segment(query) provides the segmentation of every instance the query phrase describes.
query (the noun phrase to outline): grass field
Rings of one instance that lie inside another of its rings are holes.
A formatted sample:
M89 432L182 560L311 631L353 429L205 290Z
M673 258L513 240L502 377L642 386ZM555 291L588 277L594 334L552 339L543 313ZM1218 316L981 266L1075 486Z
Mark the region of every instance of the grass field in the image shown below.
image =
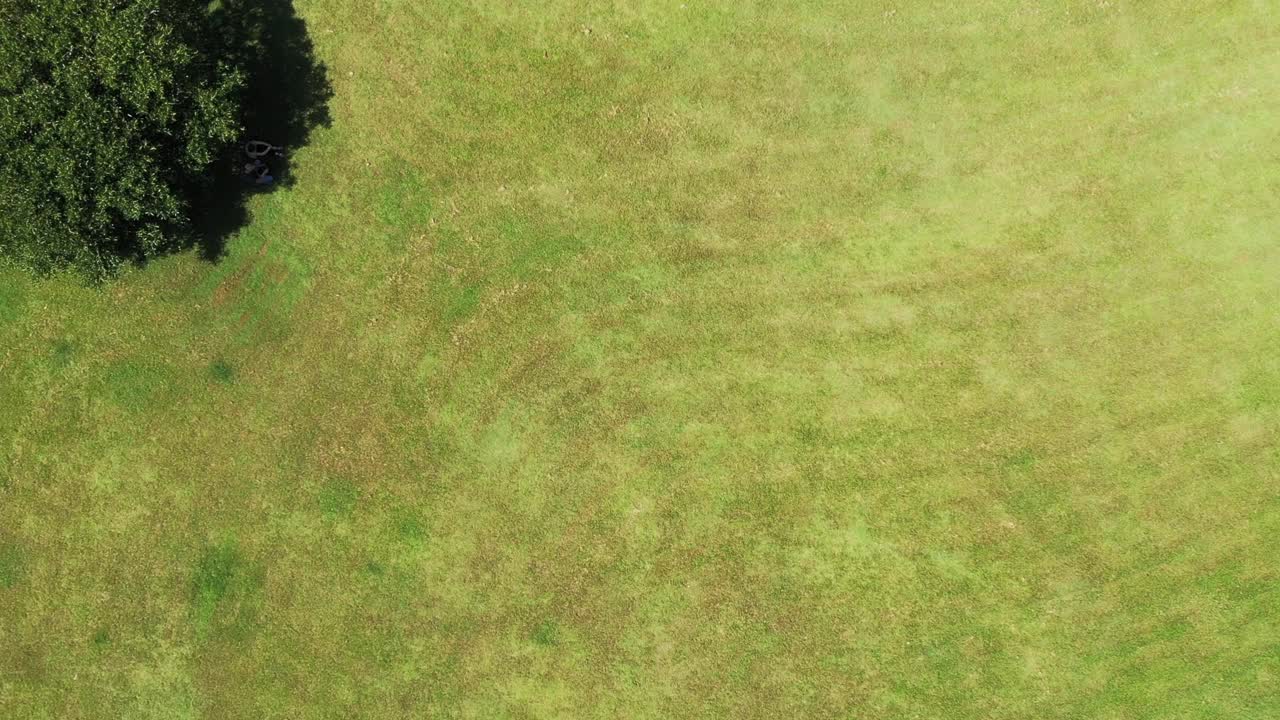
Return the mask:
M1266 0L1060 2L571 0L513 3L452 0L295 0L334 88L330 124L294 153L292 187L258 197L220 262L177 254L100 288L0 271L0 718L837 718L841 719L1280 718L1280 23Z

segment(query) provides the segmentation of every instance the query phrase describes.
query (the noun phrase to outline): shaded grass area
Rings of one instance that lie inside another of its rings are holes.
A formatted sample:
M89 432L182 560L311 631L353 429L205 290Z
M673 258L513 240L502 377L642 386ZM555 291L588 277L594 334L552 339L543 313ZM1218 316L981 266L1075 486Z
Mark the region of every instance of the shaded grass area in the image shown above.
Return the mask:
M304 20L298 16L291 1L261 0L218 0L210 5L212 31L217 37L209 39L217 54L235 62L245 73L243 125L243 140L261 140L287 149L284 155L264 158L276 180L270 186L256 186L241 175L246 158L240 145L230 148L214 168L213 182L203 190L195 208L201 256L212 261L222 256L227 239L246 224L249 218L246 204L250 195L273 192L294 185L288 154L305 146L313 129L331 124L328 103L334 93L324 64L317 57Z
M638 2L623 8L562 0L533 6L311 0L297 5L333 81L332 122L300 150L290 191L248 198L252 216L216 265L171 257L100 291L4 273L0 294L0 715L28 717L849 717L890 718L1261 717L1278 704L1277 496L1280 352L1274 329L1279 175L1269 156L1280 98L1276 31L1259 4L1066 3L1050 8L994 0L965 6Z

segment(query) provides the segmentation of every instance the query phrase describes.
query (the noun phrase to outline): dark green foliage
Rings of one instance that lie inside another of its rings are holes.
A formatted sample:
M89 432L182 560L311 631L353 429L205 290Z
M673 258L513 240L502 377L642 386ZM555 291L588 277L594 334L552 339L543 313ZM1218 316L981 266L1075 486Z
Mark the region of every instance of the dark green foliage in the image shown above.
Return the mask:
M217 50L221 41L205 4L180 0L3 0L0 4L0 253L41 272L73 267L94 278L106 277L124 261L151 257L185 240L190 234L189 203L207 179L209 166L238 136L243 72Z
M64 339L60 339L53 344L51 356L51 362L53 367L59 369L66 368L73 360L75 353L75 349L71 342Z
M260 601L260 593L264 580L261 571L249 563L234 540L227 540L215 545L206 546L202 551L193 573L191 602L194 617L193 621L198 634L205 636L211 632L224 634L233 638L240 638L253 628Z
M221 545L206 547L198 563L193 582L193 602L196 606L199 614L207 614L227 593L240 560L236 546L230 542Z
M531 634L531 638L535 644L546 647L557 644L559 635L557 626L555 622L548 620L537 626Z
M235 370L227 361L220 359L213 362L210 366L210 373L215 380L222 383L229 383L233 381L235 376Z

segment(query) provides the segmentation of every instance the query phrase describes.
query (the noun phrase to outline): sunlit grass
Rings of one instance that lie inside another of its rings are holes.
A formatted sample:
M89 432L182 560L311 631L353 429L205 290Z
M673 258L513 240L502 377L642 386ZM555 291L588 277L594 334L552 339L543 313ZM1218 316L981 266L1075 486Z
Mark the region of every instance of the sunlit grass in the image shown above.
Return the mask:
M1266 4L1092 3L703 3L653 0L614 5L563 0L535 4L297 1L335 88L332 125L294 154L294 187L253 200L253 217L217 265L173 256L100 289L0 274L0 717L501 717L1262 718L1280 703L1278 428L1280 416L1280 334L1276 333L1280 166L1273 161L1280 96L1280 36Z

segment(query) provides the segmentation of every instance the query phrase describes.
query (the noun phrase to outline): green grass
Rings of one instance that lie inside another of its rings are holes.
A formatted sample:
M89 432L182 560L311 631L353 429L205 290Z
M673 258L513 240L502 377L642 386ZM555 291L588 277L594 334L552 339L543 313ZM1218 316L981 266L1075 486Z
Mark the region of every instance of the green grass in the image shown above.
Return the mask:
M22 575L22 559L21 550L15 545L3 542L0 546L0 589L11 589L18 585Z
M176 255L97 289L0 270L0 717L253 718L1265 718L1280 708L1280 477L1279 168L1280 31L1266 2L758 2L498 3L295 0L334 82L333 122L294 156L295 187L253 198L251 218L216 265Z
M210 364L209 369L210 374L213 379L220 383L230 383L234 381L235 375L235 370L233 366L225 360L219 359Z

